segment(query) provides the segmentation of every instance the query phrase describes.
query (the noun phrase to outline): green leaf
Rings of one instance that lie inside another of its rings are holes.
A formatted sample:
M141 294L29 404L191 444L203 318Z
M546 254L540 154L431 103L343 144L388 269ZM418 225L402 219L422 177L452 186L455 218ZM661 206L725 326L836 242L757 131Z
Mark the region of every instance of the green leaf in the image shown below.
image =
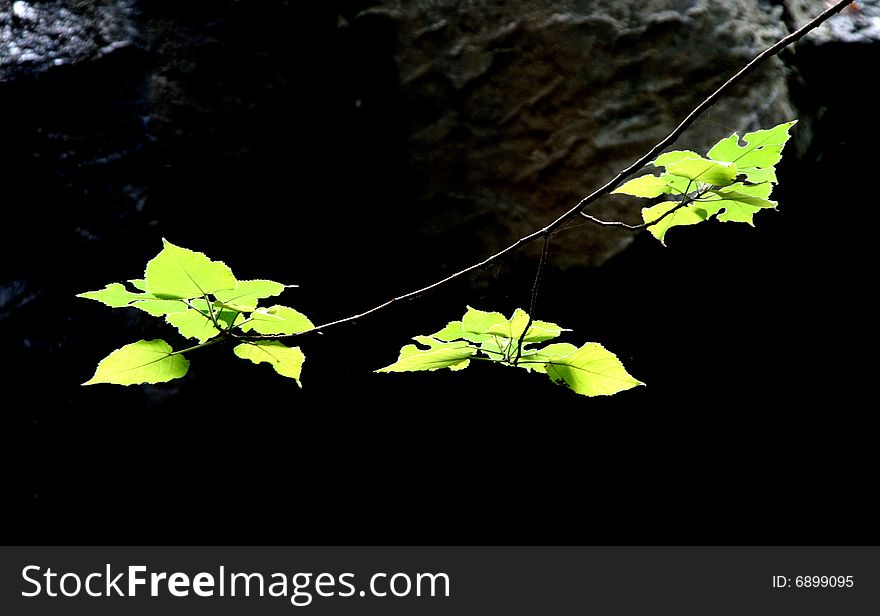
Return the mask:
M772 169L781 159L781 152L790 137L789 130L798 121L794 120L776 126L770 129L765 129L745 134L743 138L744 145L739 145L739 136L735 133L715 145L708 153L709 158L719 161L726 161L735 163L740 173L745 174L750 182L759 182L767 180L766 171L762 174L762 170ZM772 181L776 181L774 172Z
M668 201L646 208L642 208L642 216L645 223L660 220L647 229L665 246L665 235L671 227L693 225L704 221L708 216L703 209L691 205L680 207L680 201ZM674 213L663 216L674 208L678 208Z
M133 301L147 299L155 296L145 293L137 293L130 291L121 283L110 283L100 290L78 294L77 297L94 300L111 307L128 307Z
M479 334L465 330L462 321L452 321L439 331L430 336L436 339L448 342L463 339L471 342L478 343L491 340L492 336L485 334Z
M753 184L770 183L778 184L778 181L774 167L764 169L755 168L739 169L738 167L738 172L746 176L745 180Z
M664 167L688 158L695 158L699 159L700 155L695 152L688 150L681 150L679 151L672 151L659 155L653 162L654 165L658 167Z
M742 222L753 225L753 215L761 209L775 208L777 203L768 199L773 184L767 183L750 186L738 183L729 187L708 193L705 197L696 201L697 207L703 209L710 216L723 212L717 216L718 220L724 222Z
M563 328L553 323L539 320L533 320L531 326L523 339L523 343L534 343L541 342L555 338L565 332L572 330Z
M453 370L460 370L468 367L470 358L479 350L464 341L444 342L422 336L418 336L413 339L429 348L423 349L415 345L407 345L401 348L398 361L375 372L382 372L431 371L447 367Z
M485 332L488 334L505 338L517 340L521 337L529 321L529 316L523 309L516 309L511 318L501 323L492 326Z
M461 322L452 322L432 336L441 340L451 340L462 338L477 343L484 342L494 336L517 339L521 337L529 318L528 314L520 308L516 310L509 320L501 312L486 312L469 307ZM532 324L523 342L539 342L559 336L563 331L568 331L555 324L536 320Z
M546 373L551 380L570 389L579 394L588 396L610 395L644 384L630 376L616 356L597 343L588 343L565 356L553 357L545 364Z
M214 302L213 305L214 316L224 329L230 329L238 322L245 318L244 314L229 307L219 302ZM210 313L207 308L207 303L203 300L193 300L191 304L204 314L210 316Z
M153 316L163 316L174 313L180 312L187 309L185 304L180 300L176 299L146 299L148 300L137 301L130 304L130 307L139 309Z
M695 184L695 182L685 177L676 175L669 173L664 173L660 176L667 183L668 193L678 196L684 196L684 195L694 191L698 188Z
M503 324L507 322L506 316L499 312L485 312L468 306L467 311L462 320L462 327L464 331L479 334L485 334L494 326Z
M578 349L575 345L568 343L554 343L538 349L525 351L516 366L521 368L542 373L546 373L546 363L558 358L567 356Z
M114 351L99 363L94 376L82 385L105 383L125 385L166 382L183 376L188 372L189 362L181 355L175 354L172 348L163 340L142 340L123 347Z
M669 192L667 182L661 177L650 175L644 175L627 182L613 191L612 194L625 194L642 197L653 198Z
M127 281L137 289L144 292L147 292L146 280L142 279L133 279Z
M270 363L278 374L296 380L297 384L301 387L300 376L305 357L301 350L297 347L288 347L280 342L269 340L241 343L234 348L234 353L239 357L250 361L256 364L263 363Z
M212 260L202 253L179 247L163 239L164 249L147 264L145 278L149 292L160 298L194 298L224 290L236 288L237 282L231 271L224 263Z
M179 333L185 337L197 339L201 343L218 335L221 332L215 327L213 322L208 315L198 310L188 309L188 310L167 315L165 320L178 329Z
M492 360L499 361L505 361L509 356L508 350L511 345L516 343L512 339L495 337L492 337L479 344L479 350Z
M555 324L543 321L533 321L527 334L522 337L529 320L529 315L523 309L516 309L510 320L490 326L486 333L488 334L516 340L523 338L523 344L544 341L557 337L564 331L569 331Z
M242 325L241 329L246 332L253 331L260 334L268 335L295 334L313 329L315 325L304 315L289 307L277 305L269 308L260 308L250 313L249 317L251 321Z
M705 184L709 184L717 186L726 186L733 183L737 175L737 167L734 163L719 162L702 158L686 158L666 166L667 172L674 175L679 176Z
M163 316L183 311L187 309L186 305L179 299L159 299L149 293L136 293L128 290L120 283L110 283L102 290L79 294L77 297L95 300L112 307L129 307L139 309L153 316ZM128 281L138 288L140 281Z
M551 358L555 356L566 356L578 349L575 345L568 343L554 343L536 350L535 355L538 356L545 356Z
M257 307L258 300L276 296L282 293L286 287L282 284L268 280L250 280L248 281L239 281L238 286L234 289L221 290L214 293L216 299L223 303L231 306L237 309L240 307L253 309Z

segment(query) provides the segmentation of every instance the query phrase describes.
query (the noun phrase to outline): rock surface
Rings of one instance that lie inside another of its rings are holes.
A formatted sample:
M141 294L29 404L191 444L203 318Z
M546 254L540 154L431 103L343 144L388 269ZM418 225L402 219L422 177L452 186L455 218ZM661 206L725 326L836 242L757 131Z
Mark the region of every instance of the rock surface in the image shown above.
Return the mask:
M383 38L391 48L400 80L411 164L418 180L422 211L437 228L448 229L449 236L481 238L473 245L473 256L488 254L547 222L625 167L671 130L692 107L763 48L786 34L781 9L746 0L601 0L590 2L551 0L525 3L448 0L419 1L373 0L340 20L340 27L357 29L366 45ZM782 63L775 59L711 109L679 142L683 147L705 148L733 132L770 125L793 117ZM597 264L621 249L631 238L608 229L582 229L559 236L552 264ZM615 196L598 203L592 212L602 217L637 221L638 206Z
M859 0L828 20L824 26L813 31L806 36L803 41L821 45L832 42L857 43L870 43L880 41L880 0ZM792 23L801 25L806 23L816 15L819 3L808 0L785 0L784 5L788 16ZM826 7L832 2L825 2Z
M10 2L5 0L0 3L0 81L8 80L27 73L40 72L53 67L72 64L101 57L117 49L130 45L136 36L136 30L132 21L132 2L125 0L70 0L47 2L15 0Z

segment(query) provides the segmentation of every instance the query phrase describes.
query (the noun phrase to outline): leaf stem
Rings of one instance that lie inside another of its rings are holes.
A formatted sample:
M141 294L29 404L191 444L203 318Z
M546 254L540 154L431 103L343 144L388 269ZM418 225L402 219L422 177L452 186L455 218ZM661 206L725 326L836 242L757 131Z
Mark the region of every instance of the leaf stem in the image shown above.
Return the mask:
M214 313L212 303L207 294L204 294L204 298L206 302L211 320L213 324L216 329L221 330L216 317Z

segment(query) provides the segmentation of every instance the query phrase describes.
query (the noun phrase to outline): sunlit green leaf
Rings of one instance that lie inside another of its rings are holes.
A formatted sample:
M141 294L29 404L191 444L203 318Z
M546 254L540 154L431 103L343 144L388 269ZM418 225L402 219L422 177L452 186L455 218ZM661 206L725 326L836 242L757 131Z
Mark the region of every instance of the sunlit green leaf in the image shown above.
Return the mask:
M243 314L217 301L211 303L212 311L208 307L208 302L201 299L189 300L191 306L205 315L210 319L212 314L214 319L216 319L223 329L228 329L232 327L235 322L239 322L245 318Z
M516 342L512 339L494 336L489 338L483 342L479 343L478 348L491 359L497 361L505 359L509 356L510 347L515 346Z
M772 184L768 183L751 186L738 183L726 188L711 192L696 202L696 206L706 211L709 216L718 214L717 219L723 222L731 221L736 222L742 222L753 225L753 215L761 209L775 208L777 203L768 199L772 189Z
M537 320L532 322L525 337L523 335L529 320L529 315L523 309L516 309L510 319L489 327L486 333L491 335L518 340L522 337L524 343L545 341L557 337L564 331L568 331L555 324Z
M742 139L745 145L740 145L739 135L734 134L718 143L708 152L708 156L714 160L734 162L740 172L747 176L748 181L757 183L768 180L767 172L762 170L772 169L781 159L781 152L790 137L789 131L797 120L778 125L770 129L764 129L745 134ZM776 181L774 172L772 181Z
M313 329L314 325L306 316L290 307L277 305L269 308L261 309L252 312L247 316L252 320L241 325L242 330L248 332L252 331L263 335L295 334Z
M546 363L558 358L566 356L578 349L575 345L568 343L554 343L538 349L532 349L525 351L516 365L521 368L542 373L546 373Z
M734 163L719 162L702 158L686 158L666 166L667 172L677 176L681 176L700 183L718 186L726 186L734 183L737 173L737 167Z
M179 312L167 315L165 321L177 328L180 334L185 337L197 339L200 343L216 336L220 333L209 316L199 310L189 309L184 312Z
M540 320L534 320L529 327L528 331L523 339L523 343L538 343L558 337L562 332L572 331L555 324Z
M650 175L645 175L629 181L614 190L612 194L625 194L642 197L649 198L657 197L669 191L666 181L661 177Z
M694 181L682 176L678 176L670 173L664 173L660 176L666 183L669 189L668 193L679 197L697 190L698 187Z
M237 287L233 289L222 290L214 292L215 297L219 301L237 308L255 308L259 300L279 295L285 290L285 285L273 281L265 280L250 280L248 281L239 281Z
M665 235L670 228L678 226L694 225L704 221L707 217L705 210L691 205L680 207L680 201L668 201L641 210L643 219L647 223L655 221L660 221L648 227L649 232L665 245ZM676 208L675 212L666 214Z
M99 363L94 376L83 385L103 383L125 385L166 382L185 375L189 367L189 362L181 355L174 354L173 349L163 340L142 340L123 347L114 351Z
M462 320L462 328L466 331L478 334L486 334L491 327L507 322L506 316L499 312L486 312L468 306L467 311Z
M431 371L443 368L449 368L453 370L461 370L468 366L470 358L477 352L476 348L463 341L443 342L427 337L420 336L413 339L429 348L423 349L415 345L407 345L401 348L398 361L375 372Z
M467 340L476 343L478 343L489 340L493 337L486 334L480 334L465 330L462 321L452 321L439 331L430 336L442 341Z
M588 343L565 356L553 357L545 364L546 374L556 383L567 387L576 393L588 396L610 395L644 384L630 376L616 356L597 343Z
M524 331L529 319L528 313L518 308L509 320L501 312L486 312L469 307L461 322L452 322L434 336L440 340L462 338L476 342L481 342L490 339L486 336L498 336L519 339ZM544 341L556 337L566 330L553 323L537 320L532 322L529 332L525 338L523 343ZM459 327L463 333L459 336Z
M654 165L658 167L665 167L685 159L692 158L700 159L700 155L695 152L688 150L679 150L677 151L672 151L659 155L653 162Z
M77 295L77 297L95 300L111 307L128 307L132 301L147 299L155 296L145 293L136 293L126 289L124 285L120 283L110 283L100 290L82 293Z
M272 340L264 340L243 343L236 346L233 352L239 357L248 360L256 364L263 363L270 363L278 374L295 380L301 387L300 376L305 357L301 350L297 347L288 347L280 342Z
M237 282L230 269L223 262L213 261L203 254L179 247L163 239L164 249L147 264L145 278L149 292L160 298L194 298L228 289L235 289Z
M130 307L136 308L145 312L153 316L163 316L188 309L186 305L183 301L175 299L148 299L141 301L137 301L130 304Z
M763 169L756 168L738 169L738 173L745 176L746 181L755 184L768 183L777 183L778 181L775 169L774 167Z

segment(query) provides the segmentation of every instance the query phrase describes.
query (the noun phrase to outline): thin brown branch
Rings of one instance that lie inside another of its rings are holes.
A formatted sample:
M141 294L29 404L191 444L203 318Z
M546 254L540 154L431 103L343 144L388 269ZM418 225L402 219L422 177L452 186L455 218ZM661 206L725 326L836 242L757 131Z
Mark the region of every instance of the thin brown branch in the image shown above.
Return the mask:
M580 212L580 215L589 221L599 226L606 227L613 227L622 228L633 231L637 231L646 228L649 223L645 223L633 225L619 221L605 221L597 218L584 212ZM649 224L655 224L661 220L666 216L670 214L683 205L681 203L675 208L669 211L660 218Z
M515 367L521 358L523 343L532 325L536 308L539 289L548 255L549 251L549 242L550 236L548 233L544 238L541 255L531 293L527 323L518 341L515 359L514 357L513 364Z
M353 315L325 323L305 332L283 337L293 337L312 332L321 331L346 323L352 322L389 307L393 304L418 297L462 276L491 264L506 255L537 239L545 237L556 231L569 220L580 213L585 207L614 190L625 179L651 161L678 138L698 117L724 94L768 59L795 42L849 5L852 0L840 0L799 29L785 37L763 51L736 73L692 110L680 123L677 127L640 158L621 171L604 185L579 201L569 209L547 225L519 239L507 247L484 259L423 287L388 300L376 306ZM612 223L604 226L623 226Z

